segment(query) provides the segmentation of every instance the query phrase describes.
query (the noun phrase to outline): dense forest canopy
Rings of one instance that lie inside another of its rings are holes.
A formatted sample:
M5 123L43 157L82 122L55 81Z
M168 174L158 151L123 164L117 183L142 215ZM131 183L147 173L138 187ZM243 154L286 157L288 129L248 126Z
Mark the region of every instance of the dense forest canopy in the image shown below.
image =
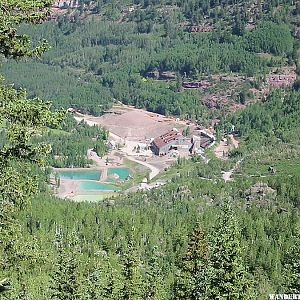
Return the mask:
M297 69L299 42L295 30L299 22L300 5L295 1L213 1L177 0L127 1L79 1L80 8L66 8L66 15L51 21L46 21L51 3L47 1L33 1L3 0L0 6L0 38L1 72L8 78L0 84L0 235L0 297L7 299L85 299L266 299L270 293L299 293L299 213L300 181L299 158L300 95L299 82L290 87L272 90L265 98L234 113L212 110L202 104L201 99L208 95L206 91L182 89L183 81L211 79L213 75L230 74L253 79L235 88L245 95L275 68L287 67ZM47 185L48 166L84 166L88 164L85 154L89 148L95 148L103 154L108 133L101 128L78 124L69 116L53 108L70 106L95 115L103 114L117 100L153 111L200 120L204 124L209 118L220 117L220 122L216 128L218 135L229 132L233 125L240 139L240 148L231 151L228 161L218 160L209 150L207 163L197 156L189 160L180 158L171 168L163 173L167 182L166 186L147 192L128 193L97 203L76 203L55 198ZM148 77L147 72L175 72L175 81ZM189 25L209 25L208 32L189 32ZM235 168L234 181L224 182L222 172ZM36 97L53 101L53 107ZM50 44L51 49L40 57ZM33 58L25 61L21 57Z
M19 86L26 87L30 95L53 100L55 106L74 107L94 115L102 114L116 101L164 114L170 114L188 118L207 119L211 114L202 103L207 95L207 91L181 89L182 82L202 79L213 74L226 73L238 74L258 78L270 72L273 67L293 65L297 59L297 41L293 36L297 23L297 8L292 1L284 5L279 1L240 1L236 2L226 1L165 1L151 1L120 3L116 1L83 1L80 9L70 10L69 15L59 16L56 21L52 21L36 26L22 26L21 30L31 35L35 41L46 38L52 48L39 60L27 62L14 62L4 63L2 68L8 80L13 80ZM207 32L188 33L189 24L193 24L189 15L198 13L204 14L195 25L201 25ZM175 73L176 80L154 80L146 74L154 71ZM211 10L224 10L225 15L215 16ZM111 9L119 11L117 21L110 14ZM264 53L272 55L271 59L258 54ZM254 15L259 17L253 21L252 10ZM99 12L94 7L100 7Z

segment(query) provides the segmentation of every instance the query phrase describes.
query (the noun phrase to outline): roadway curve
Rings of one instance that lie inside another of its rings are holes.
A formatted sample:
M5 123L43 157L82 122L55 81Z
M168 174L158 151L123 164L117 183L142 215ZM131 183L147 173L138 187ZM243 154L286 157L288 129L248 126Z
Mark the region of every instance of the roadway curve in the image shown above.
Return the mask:
M125 157L130 160L137 163L145 166L150 169L149 179L151 180L160 173L160 170L152 165L143 161L138 160L130 156L126 155Z
M124 153L126 158L132 161L145 166L146 167L150 169L149 179L151 180L160 173L160 170L152 165L151 165L147 163L136 159L130 156L123 152ZM100 158L94 152L92 156L91 153L91 149L89 149L87 154L89 158L95 161L97 165L102 167ZM82 114L77 114L81 116L77 116L73 117L79 122L79 121L84 120L87 124L91 126L96 125L100 125L93 121L87 120L86 120ZM123 142L125 141L120 137L117 135L110 132L109 133L110 137L111 137L115 140Z
M138 160L129 155L125 155L125 158L132 161L145 166L146 167L150 169L150 173L149 176L150 180L152 179L159 174L160 170L152 165L143 161ZM100 157L91 149L90 148L87 152L87 156L88 158L93 160L97 165L97 166L102 168L106 168L108 167L104 165Z

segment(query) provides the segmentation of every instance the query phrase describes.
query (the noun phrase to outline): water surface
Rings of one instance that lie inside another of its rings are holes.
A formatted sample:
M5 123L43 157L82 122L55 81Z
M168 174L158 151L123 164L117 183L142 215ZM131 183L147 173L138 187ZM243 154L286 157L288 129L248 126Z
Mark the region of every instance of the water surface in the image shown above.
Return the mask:
M78 170L76 171L70 170L66 171L59 171L57 172L59 175L61 179L81 180L99 180L101 175L101 171L97 170Z
M111 191L115 191L120 190L120 188L110 185L103 184L99 182L93 181L83 181L85 182L81 182L79 186L80 190L94 190Z
M114 175L115 174L119 175L117 177L119 178L107 178L106 182L107 181L108 182L125 181L128 177L130 174L129 169L127 168L109 168L108 171L108 175L109 177Z

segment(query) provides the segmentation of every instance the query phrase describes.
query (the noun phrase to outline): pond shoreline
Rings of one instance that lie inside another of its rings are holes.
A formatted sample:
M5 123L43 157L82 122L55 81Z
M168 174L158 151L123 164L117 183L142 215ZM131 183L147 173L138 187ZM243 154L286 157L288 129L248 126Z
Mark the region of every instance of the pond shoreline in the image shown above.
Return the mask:
M84 199L85 195L87 199L95 198L99 198L99 201L106 197L115 193L122 189L122 185L131 175L132 171L127 167L111 167L107 166L106 168L101 167L87 168L53 168L52 178L56 176L55 182L56 186L56 196L62 199L68 199L76 201L80 201L77 199ZM61 173L65 173L61 176L59 174Z

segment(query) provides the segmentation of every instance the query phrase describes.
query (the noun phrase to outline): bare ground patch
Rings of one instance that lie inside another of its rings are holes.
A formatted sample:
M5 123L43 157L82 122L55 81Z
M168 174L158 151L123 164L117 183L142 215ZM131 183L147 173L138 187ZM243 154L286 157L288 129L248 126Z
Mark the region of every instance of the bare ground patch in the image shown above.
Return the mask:
M167 117L162 115L145 111L140 109L136 109L125 106L123 110L121 106L113 109L101 117L96 117L79 114L75 117L78 119L84 120L91 125L96 124L100 125L108 129L112 133L123 139L128 139L138 141L144 141L148 139L154 138L170 130L174 127L182 126L186 122L177 120L174 118Z

